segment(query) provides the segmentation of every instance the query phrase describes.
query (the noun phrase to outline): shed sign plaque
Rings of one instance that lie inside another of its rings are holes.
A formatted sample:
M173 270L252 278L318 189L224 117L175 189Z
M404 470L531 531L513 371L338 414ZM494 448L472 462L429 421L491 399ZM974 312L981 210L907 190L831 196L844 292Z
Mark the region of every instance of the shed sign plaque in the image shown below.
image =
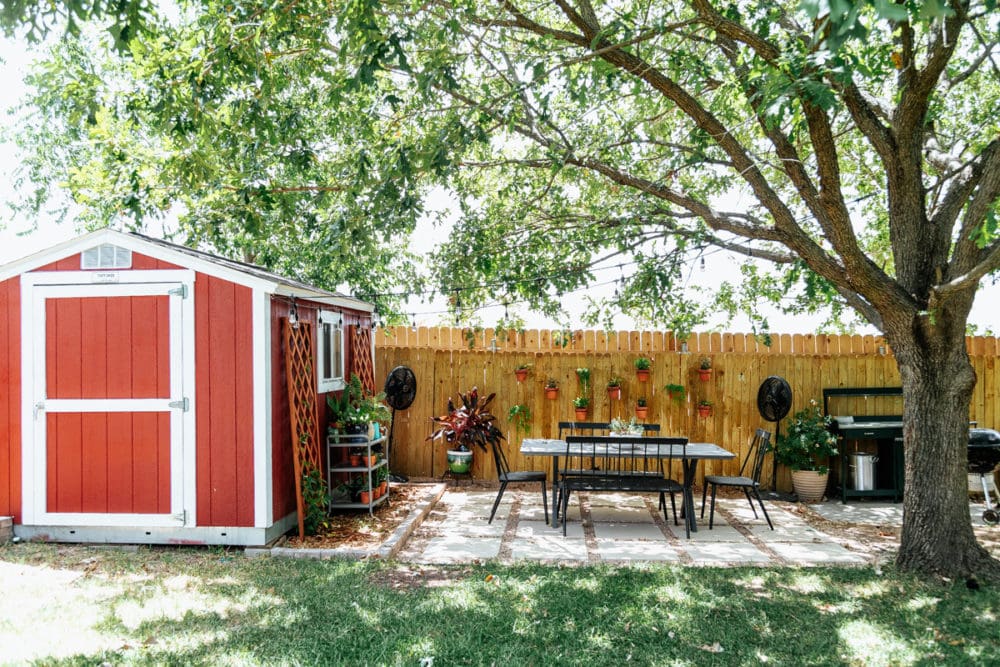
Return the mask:
M119 272L96 272L92 274L92 283L119 283Z

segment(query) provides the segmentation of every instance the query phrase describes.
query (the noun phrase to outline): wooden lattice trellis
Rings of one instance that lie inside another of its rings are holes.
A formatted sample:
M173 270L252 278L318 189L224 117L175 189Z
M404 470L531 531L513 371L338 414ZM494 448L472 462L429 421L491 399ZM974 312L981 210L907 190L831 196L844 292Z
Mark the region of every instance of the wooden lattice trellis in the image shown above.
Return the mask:
M313 355L313 333L311 324L302 321L292 326L285 318L283 322L286 367L294 468L299 537L303 538L305 534L304 525L305 512L302 487L303 471L321 470L319 432L316 417L315 361Z
M375 390L371 330L363 326L357 325L352 328L351 344L353 364L352 372L358 376L367 393L374 394Z

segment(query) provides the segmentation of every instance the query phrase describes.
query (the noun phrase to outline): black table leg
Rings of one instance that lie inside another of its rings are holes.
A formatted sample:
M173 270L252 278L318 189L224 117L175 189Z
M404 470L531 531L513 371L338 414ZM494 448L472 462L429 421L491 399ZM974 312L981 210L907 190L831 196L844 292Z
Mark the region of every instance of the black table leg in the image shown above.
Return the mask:
M559 525L558 514L558 497L557 493L558 485L558 472L559 468L558 464L559 458L558 456L553 456L552 473L552 489L551 493L552 497L552 510L551 515L552 527L556 529Z
M690 532L697 532L697 524L696 513L694 510L693 485L696 475L697 463L697 459L682 459L684 498L683 516L688 525Z

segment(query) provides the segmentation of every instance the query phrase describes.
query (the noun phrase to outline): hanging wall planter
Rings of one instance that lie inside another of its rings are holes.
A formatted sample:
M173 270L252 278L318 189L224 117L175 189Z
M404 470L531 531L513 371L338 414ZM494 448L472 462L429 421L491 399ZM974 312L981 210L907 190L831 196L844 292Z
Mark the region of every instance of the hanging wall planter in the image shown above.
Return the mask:
M621 378L613 377L608 381L607 388L607 392L609 400L621 400L621 385L622 381Z
M648 413L648 407L644 399L640 399L637 403L635 410L636 416L639 419L646 420Z
M701 381L706 382L710 380L712 373L712 363L710 358L706 357L701 360L699 369L698 370L699 377Z
M516 368L514 372L516 377L517 382L521 383L525 381L527 377L529 368L527 365L523 365Z
M698 404L697 409L698 415L703 418L711 417L712 411L712 404L707 401L703 401Z
M650 374L651 360L646 357L638 357L635 361L636 374L638 382L648 382Z
M554 379L549 379L545 386L545 392L546 398L550 400L554 400L558 397L558 393L559 389Z

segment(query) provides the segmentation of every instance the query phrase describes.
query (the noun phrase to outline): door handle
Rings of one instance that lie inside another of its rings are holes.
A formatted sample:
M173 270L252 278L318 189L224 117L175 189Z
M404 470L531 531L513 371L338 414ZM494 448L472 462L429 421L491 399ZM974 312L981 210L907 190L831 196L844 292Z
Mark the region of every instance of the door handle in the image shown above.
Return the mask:
M40 412L45 412L45 401L43 400L35 403L33 410L33 419L37 420Z

